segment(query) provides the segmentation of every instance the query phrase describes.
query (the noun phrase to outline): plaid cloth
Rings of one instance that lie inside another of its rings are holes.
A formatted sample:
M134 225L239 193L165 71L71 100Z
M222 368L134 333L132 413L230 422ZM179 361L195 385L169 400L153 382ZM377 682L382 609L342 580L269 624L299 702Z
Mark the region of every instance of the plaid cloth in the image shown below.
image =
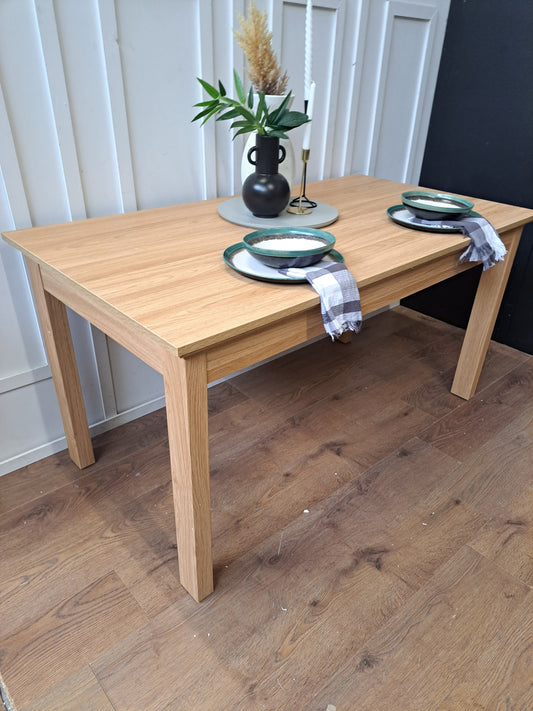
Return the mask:
M499 261L502 261L507 251L494 227L483 217L467 216L462 219L437 221L439 225L459 228L465 237L469 237L471 241L467 249L460 257L460 262L471 261L481 261L483 265L483 270L487 270ZM413 217L412 222L416 224L434 226L436 222Z
M300 278L304 276L319 295L321 300L321 309L325 331L333 338L341 336L346 331L360 332L362 323L362 318L359 293L356 281L346 267L340 263L329 264L306 270L291 267L279 271L289 276Z

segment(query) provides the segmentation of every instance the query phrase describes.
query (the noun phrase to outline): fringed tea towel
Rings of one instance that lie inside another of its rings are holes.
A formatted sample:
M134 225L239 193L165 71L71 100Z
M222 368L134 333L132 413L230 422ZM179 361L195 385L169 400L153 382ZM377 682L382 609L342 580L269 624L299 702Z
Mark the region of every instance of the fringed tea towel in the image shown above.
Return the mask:
M326 265L304 270L290 267L279 271L286 275L299 278L304 276L319 295L321 300L321 311L325 330L333 339L340 336L347 331L359 332L362 324L362 318L359 291L355 279L344 265L340 263L332 263Z
M439 225L459 228L465 237L469 237L471 241L469 246L460 258L460 262L471 261L481 261L483 265L483 270L487 270L499 261L502 261L507 251L494 227L483 217L467 216L462 219L438 221ZM419 218L413 218L413 223L425 225L435 225L435 221L423 220Z

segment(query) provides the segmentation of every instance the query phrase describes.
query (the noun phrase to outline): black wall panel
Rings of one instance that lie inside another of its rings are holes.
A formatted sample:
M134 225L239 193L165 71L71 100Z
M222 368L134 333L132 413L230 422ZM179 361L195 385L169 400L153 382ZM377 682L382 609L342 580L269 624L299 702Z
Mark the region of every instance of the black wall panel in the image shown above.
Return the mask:
M533 0L452 0L420 181L422 186L533 208ZM525 230L496 324L494 339L533 354L533 225L528 225ZM480 272L477 268L402 301L405 305L459 326L466 325Z

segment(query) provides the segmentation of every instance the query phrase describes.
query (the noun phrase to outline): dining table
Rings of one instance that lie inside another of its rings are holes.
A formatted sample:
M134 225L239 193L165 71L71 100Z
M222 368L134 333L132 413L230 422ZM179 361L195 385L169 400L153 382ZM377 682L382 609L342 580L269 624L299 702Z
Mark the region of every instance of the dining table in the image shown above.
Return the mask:
M180 582L195 600L200 601L213 591L211 508L209 469L207 385L325 334L318 295L309 283L255 277L222 256L238 246L250 228L219 216L219 207L228 198L218 198L4 232L4 239L24 255L57 395L71 460L80 468L90 466L95 460L67 315L67 306L163 375ZM306 192L320 204L334 208L337 218L323 228L335 235L335 248L357 282L363 317L479 264L459 261L469 242L460 231L447 229L418 229L394 220L390 209L401 204L401 194L414 186L363 175L351 175L308 183ZM533 210L463 195L474 203L474 210L492 223L508 250L504 260L481 273L450 392L467 400L475 390L524 225L533 221ZM289 218L296 227L303 218L293 213ZM365 338L364 328L353 338Z

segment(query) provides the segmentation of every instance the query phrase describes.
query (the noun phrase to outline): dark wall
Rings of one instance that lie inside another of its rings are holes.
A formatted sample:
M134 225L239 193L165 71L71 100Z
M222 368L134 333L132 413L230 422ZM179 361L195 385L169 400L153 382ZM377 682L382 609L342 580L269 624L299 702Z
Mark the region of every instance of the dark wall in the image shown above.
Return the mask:
M451 0L450 11L420 181L422 186L533 208L533 0ZM492 338L533 354L533 224L525 228ZM466 325L480 272L477 268L402 301L405 305L459 326Z

